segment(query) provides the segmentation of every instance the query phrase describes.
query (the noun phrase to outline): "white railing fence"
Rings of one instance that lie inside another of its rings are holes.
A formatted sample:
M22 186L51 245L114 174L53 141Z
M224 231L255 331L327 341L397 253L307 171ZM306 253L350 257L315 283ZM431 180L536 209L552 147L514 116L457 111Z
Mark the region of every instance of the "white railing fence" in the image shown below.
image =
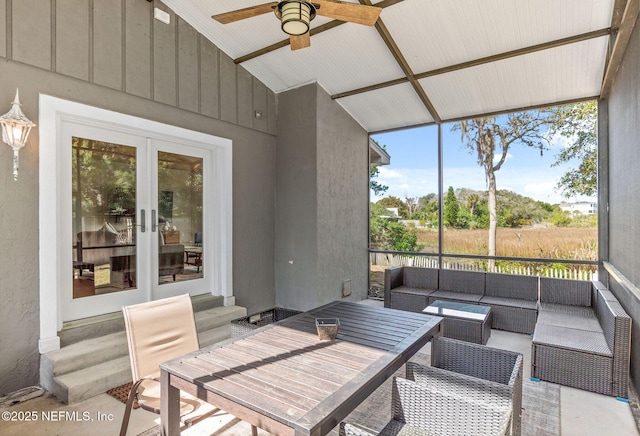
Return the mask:
M517 265L513 261L505 265L500 263L491 266L486 262L448 260L444 259L442 267L446 269L473 270L507 274L526 275L532 275L557 278L584 280L588 281L597 280L597 271L587 266L576 265L556 267L550 265L538 267ZM382 266L410 266L439 268L438 259L434 257L422 256L415 256L399 254L385 253L370 253L370 264Z

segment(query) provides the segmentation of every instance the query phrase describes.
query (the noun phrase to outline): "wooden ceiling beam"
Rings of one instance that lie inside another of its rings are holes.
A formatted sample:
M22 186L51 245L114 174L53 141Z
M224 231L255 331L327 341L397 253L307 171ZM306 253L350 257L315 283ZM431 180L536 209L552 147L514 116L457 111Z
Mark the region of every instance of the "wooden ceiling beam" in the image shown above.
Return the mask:
M612 15L612 20L611 25L612 29L616 30L620 27L626 4L628 0L615 0L614 3Z
M592 39L612 34L611 33L611 27L590 32L535 45L490 56L425 72L419 73L414 76L417 80L421 79L481 65L523 55ZM334 99L347 97L353 95L407 82L408 78L400 78L389 81L333 95Z
M234 60L234 64L240 64L247 61L266 54L286 46L290 45L290 41L288 37L287 39L283 40L240 57ZM324 24L311 29L309 34L312 36L346 23L343 21L337 20L333 20ZM385 0L375 5L377 7L384 8L392 6L405 0Z
M458 117L442 120L442 124L458 122L475 118L490 117L519 112L548 108L554 106L561 106L595 100L599 97L597 96L587 97L567 100L550 103L540 104L515 108L505 111L504 110L482 113L478 113L462 117ZM423 123L412 125L374 131L370 131L368 135L374 135L422 127L434 126L436 123L432 122L430 123Z
M290 45L290 39L288 38L278 42L233 60L235 64L240 64L247 61L266 54L286 46ZM310 35L312 36L325 31L336 27L340 25L345 24L345 22L337 20L333 20L320 26L310 29Z
M633 29L640 13L640 0L628 0L621 20L619 29L611 36L612 44L610 41L611 49L610 55L606 67L600 93L600 98L606 99L608 97L616 75L622 61L623 56L629 43Z
M436 123L440 123L441 121L440 116L421 85L416 78L414 73L400 49L397 45L391 34L381 18L375 24L376 29L405 75L407 79L414 89L422 102ZM360 0L360 3L366 5L372 5L370 0Z

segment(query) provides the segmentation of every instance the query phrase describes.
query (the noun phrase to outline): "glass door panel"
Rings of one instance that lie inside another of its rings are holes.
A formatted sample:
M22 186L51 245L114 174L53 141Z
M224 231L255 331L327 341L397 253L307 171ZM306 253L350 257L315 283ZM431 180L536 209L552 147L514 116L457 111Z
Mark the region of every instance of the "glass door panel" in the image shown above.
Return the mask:
M95 140L72 135L71 163L72 167L72 200L73 299L76 299L134 289L137 283L136 259L137 249L136 235L137 185L137 168L136 147Z
M204 161L202 157L180 154L164 151L158 151L157 157L158 251L158 285L201 279L204 275L203 250L203 171Z

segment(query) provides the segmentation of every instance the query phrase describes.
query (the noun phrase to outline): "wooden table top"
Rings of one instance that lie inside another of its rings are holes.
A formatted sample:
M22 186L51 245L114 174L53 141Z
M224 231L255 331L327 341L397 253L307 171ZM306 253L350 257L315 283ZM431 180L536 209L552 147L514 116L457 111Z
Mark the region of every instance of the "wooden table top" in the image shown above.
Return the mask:
M276 435L324 435L334 427L435 335L439 333L441 317L338 301L261 328L249 334L222 342L162 365L160 369L169 374L170 384L199 397L248 422ZM322 341L318 339L314 318L339 318L340 324L337 341Z

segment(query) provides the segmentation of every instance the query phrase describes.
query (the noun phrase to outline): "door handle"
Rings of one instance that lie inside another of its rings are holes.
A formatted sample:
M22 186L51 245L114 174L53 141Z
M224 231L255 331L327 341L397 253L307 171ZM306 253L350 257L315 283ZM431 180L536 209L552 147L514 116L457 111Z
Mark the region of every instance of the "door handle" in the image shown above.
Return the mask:
M141 231L143 234L146 230L146 213L145 209L141 209L140 213L141 219L141 223L140 225Z
M152 232L156 232L157 228L157 224L156 211L155 209L152 209L151 214L151 230Z

